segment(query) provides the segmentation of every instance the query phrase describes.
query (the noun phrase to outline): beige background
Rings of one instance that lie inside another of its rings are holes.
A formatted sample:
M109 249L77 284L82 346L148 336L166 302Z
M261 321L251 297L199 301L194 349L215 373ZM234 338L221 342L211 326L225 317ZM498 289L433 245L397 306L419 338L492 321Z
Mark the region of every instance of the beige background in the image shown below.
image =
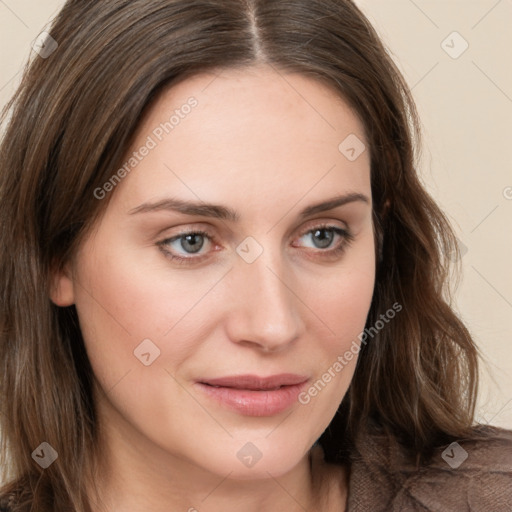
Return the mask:
M510 156L512 115L512 0L359 0L358 3L373 23L396 59L414 92L424 127L424 144L422 172L426 185L453 222L465 254L462 260L464 274L456 296L459 311L479 344L488 362L487 368L482 368L482 387L478 412L481 421L512 429L512 274L510 267L512 260L512 177ZM0 106L4 105L19 82L22 66L31 53L31 44L65 2L58 0L0 0Z

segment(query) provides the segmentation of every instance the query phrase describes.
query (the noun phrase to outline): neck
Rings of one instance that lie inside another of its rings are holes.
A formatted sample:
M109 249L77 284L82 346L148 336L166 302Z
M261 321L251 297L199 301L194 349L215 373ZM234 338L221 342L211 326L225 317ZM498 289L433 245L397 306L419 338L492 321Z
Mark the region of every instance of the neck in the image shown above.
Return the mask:
M97 477L99 495L103 506L92 507L95 512L135 512L181 510L191 512L227 512L244 510L244 512L276 512L284 510L292 512L303 512L307 510L320 510L315 506L321 498L322 484L313 478L310 455L306 455L291 471L277 478L270 475L268 478L253 480L236 480L227 475L212 474L186 461L165 454L165 462L162 454L147 453L146 457L135 457L129 449L115 455L111 449L108 462L104 461L101 465L105 470Z

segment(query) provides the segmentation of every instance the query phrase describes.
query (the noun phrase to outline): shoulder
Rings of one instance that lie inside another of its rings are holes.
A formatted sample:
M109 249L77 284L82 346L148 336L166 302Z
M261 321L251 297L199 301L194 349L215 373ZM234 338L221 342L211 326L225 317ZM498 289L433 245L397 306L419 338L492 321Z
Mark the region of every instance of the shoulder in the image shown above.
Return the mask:
M28 483L25 478L23 478L18 480L9 482L0 487L0 512L15 512L31 510L31 487Z
M12 500L11 496L2 492L2 489L0 489L0 512L11 512L12 508L11 509Z
M439 512L449 510L456 510L460 512L478 512L482 511L507 512L512 511L512 431L493 427L482 427L475 431L474 437L453 442L436 450L428 464L419 466L406 458L396 443L383 436L366 437L356 451L352 460L349 487L349 512L359 512L364 510L383 511Z

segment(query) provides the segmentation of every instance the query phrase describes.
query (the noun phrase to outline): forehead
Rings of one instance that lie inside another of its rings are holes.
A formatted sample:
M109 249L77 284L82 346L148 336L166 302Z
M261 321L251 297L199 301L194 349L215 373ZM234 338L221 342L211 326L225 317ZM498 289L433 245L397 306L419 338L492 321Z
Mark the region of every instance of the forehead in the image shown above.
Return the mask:
M224 69L191 77L163 91L151 105L138 128L135 141L126 159L146 145L151 148L140 161L133 161L133 167L116 192L128 208L139 202L157 198L170 193L186 198L231 202L242 195L246 204L278 201L291 205L308 193L314 201L316 193L320 195L369 190L369 151L364 151L352 162L339 148L348 137L356 136L362 147L366 142L362 124L355 113L335 90L309 77L281 72L268 65L244 69Z

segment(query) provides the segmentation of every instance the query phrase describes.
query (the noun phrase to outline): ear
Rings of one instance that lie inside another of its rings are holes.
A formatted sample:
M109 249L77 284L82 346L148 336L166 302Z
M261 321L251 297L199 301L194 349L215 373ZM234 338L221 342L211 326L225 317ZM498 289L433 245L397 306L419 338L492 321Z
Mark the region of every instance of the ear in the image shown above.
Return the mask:
M74 285L70 265L68 263L60 269L53 272L52 274L50 286L50 298L54 304L61 307L65 307L74 304L75 299L74 296Z

